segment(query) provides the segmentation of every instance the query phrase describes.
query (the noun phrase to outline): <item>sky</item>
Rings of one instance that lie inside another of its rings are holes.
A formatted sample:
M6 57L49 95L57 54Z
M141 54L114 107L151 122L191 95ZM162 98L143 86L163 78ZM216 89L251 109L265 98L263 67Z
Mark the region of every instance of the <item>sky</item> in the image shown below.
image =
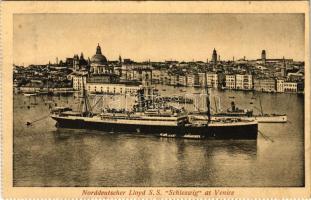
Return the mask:
M265 48L268 58L292 58L296 60L304 60L304 14L15 14L13 20L13 58L14 64L21 65L38 64L55 63L56 57L60 60L83 52L85 58L92 57L95 53L98 42L102 49L102 53L110 60L117 60L119 56L137 61L160 61L171 60L186 61L199 60L204 61L211 59L213 48L217 50L221 60L239 59L245 57L250 60L260 58L261 52Z

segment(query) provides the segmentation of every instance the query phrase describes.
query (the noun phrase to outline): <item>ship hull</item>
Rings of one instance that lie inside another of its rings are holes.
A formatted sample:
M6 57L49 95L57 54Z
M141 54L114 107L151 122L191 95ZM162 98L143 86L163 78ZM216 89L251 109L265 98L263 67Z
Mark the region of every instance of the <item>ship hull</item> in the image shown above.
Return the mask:
M145 125L142 123L131 124L125 123L118 123L102 121L91 121L82 119L75 119L62 117L52 116L53 119L57 121L57 127L69 128L84 129L88 129L101 130L107 132L122 132L131 133L154 134L162 134L160 133L174 134L178 137L186 135L200 135L202 139L246 139L253 140L257 139L258 127L258 123L236 123L228 124L216 123L212 123L209 125L201 125L197 126L187 125L174 126L170 125L159 124L155 125Z
M285 115L273 115L269 116L257 116L253 117L256 118L254 119L261 123L286 123L287 121L287 116Z
M249 117L245 116L236 117L228 116L212 116L212 120L223 120L229 118L233 119L248 120L255 120L259 123L286 123L287 121L287 116L285 115L277 115L263 116L257 115L259 116L253 116ZM193 119L191 120L197 121L195 120L202 121L207 121L207 117L202 115L194 115L190 117Z

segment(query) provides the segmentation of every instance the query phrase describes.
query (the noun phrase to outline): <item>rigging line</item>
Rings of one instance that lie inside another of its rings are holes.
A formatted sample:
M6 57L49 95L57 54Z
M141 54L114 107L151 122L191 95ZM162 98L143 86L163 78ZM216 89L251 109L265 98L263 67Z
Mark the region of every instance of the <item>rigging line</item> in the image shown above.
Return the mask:
M100 101L101 100L103 99L101 98L99 98L95 104L91 107L91 109L92 111L95 107Z
M51 115L47 115L43 117L38 119L31 122L27 122L26 125L28 126L34 124L34 123L42 120L50 116Z
M264 139L269 140L272 142L273 142L275 141L268 136L264 134L259 130L257 131L262 135Z

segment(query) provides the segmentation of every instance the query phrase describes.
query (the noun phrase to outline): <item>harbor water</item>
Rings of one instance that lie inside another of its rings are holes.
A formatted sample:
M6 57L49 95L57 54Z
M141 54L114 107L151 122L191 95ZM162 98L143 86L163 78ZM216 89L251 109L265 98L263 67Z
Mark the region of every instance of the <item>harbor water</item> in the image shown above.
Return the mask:
M235 186L239 187L248 186L260 187L271 186L304 186L304 95L292 94L278 94L211 90L211 105L214 110L220 108L224 110L230 107L230 103L234 100L237 107L253 109L255 113L260 111L259 99L261 100L264 113L286 113L288 117L288 123L271 123L259 124L260 133L257 140L195 140L172 138L162 138L146 133L117 133L89 130L55 128L55 121L48 117L51 106L69 106L78 108L79 99L75 96L36 96L27 97L21 94L14 94L13 123L14 137L13 174L13 185L26 187L33 186L146 186L218 186ZM158 86L159 91L163 96L187 95L194 99L196 106L182 103L176 106L184 107L189 110L204 110L204 103L202 99L189 95L195 93L201 93L200 89L192 88L177 88L165 86ZM96 104L97 100L93 100L95 110L108 104L110 108L125 106L129 109L133 103L133 97L111 96ZM29 127L26 122L33 122Z

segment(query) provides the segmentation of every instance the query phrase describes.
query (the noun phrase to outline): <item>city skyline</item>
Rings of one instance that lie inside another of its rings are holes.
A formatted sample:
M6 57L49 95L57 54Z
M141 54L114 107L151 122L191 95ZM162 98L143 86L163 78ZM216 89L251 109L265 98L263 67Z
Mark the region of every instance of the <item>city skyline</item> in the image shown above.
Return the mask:
M90 57L95 54L97 43L101 45L103 53L109 60L117 60L120 54L123 58L129 58L136 61L163 61L167 60L190 61L202 61L211 60L214 47L222 60L237 60L246 57L246 59L259 59L264 48L268 58L291 58L302 61L304 60L304 14L298 14L77 14L73 15L69 14L19 14L14 16L13 43L13 63L19 65L40 64L55 63L56 57L61 60L83 52L85 58Z

